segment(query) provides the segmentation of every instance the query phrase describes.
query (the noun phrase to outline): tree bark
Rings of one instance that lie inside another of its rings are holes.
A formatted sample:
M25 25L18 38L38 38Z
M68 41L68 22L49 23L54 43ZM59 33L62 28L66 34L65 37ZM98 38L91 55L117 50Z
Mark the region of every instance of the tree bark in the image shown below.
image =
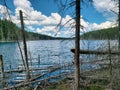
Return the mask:
M80 43L79 44L80 38L80 0L76 0L76 31L75 35L76 39L75 40L75 86L76 90L78 90L80 87L80 70L79 57Z
M28 61L27 48L26 40L25 36L25 32L24 27L23 18L22 11L20 9L20 14L21 26L23 38L24 51L25 57L25 61L26 73L27 75L26 76L27 80L30 79L30 74Z
M117 8L119 8L118 19L118 24L119 22L118 27L119 27L118 30L119 28L118 40L118 46L119 54L118 59L119 57L119 64L120 62L120 0L118 0L119 7Z

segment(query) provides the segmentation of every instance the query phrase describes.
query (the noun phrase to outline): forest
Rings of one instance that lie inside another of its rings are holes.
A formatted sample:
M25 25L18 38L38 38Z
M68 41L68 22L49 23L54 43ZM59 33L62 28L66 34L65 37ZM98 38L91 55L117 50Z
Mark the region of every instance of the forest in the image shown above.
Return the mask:
M118 39L118 34L119 30L118 27L112 27L114 28L110 28L98 30L87 32L82 35L81 36L82 39L89 39L96 40L94 39L98 40L102 40L107 39L113 40Z
M22 34L20 28L12 22L8 20L4 19L6 20L0 20L0 41L14 41L18 39L18 40L22 40ZM50 36L41 34L32 32L25 31L26 39L29 40L48 40L53 39L51 40L56 39L64 39L66 38L55 37L57 38Z
M22 34L19 27L13 23L8 20L0 20L0 28L1 26L0 31L0 41L15 41L18 37L18 40L22 40ZM108 39L108 38L113 40L118 39L118 27L114 27L112 28L103 29L99 30L96 30L88 32L86 32L80 36L82 40L83 39L89 39L96 40L94 39L98 40L101 40ZM26 39L29 40L48 40L53 39L51 40L56 39L69 39L71 38L66 38L54 37L50 36L37 33L25 31Z

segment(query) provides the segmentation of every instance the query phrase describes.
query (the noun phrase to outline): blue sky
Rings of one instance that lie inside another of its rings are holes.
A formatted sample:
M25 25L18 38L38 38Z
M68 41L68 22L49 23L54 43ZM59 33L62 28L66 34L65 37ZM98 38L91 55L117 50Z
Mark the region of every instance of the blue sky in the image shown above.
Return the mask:
M92 23L97 22L95 23L99 24L106 21L106 17L104 17L102 13L98 12L92 5L85 6L87 5L82 5L82 7L81 12L83 17L87 20L88 20L88 22Z
M40 11L47 16L50 16L52 11L54 13L57 12L58 12L58 8L56 2L55 4L54 0L30 0L31 3L34 8L35 9L39 11Z
M18 25L19 26L20 26L19 15L19 10L22 10L24 15L24 18L28 18L24 20L25 24L25 29L32 32L36 32L38 33L45 34L53 36L64 37L69 37L73 35L74 35L75 31L74 24L75 26L75 20L71 18L75 17L75 14L74 7L69 9L70 10L65 11L65 14L63 15L60 13L59 12L60 8L58 8L58 3L54 2L54 0L6 0L6 3L8 7L11 17L12 21ZM92 3L88 3L88 0L85 0L85 3L81 5L81 24L85 27L83 31L81 28L81 32L86 31L96 30L105 28L114 27L115 24L116 26L117 15L116 15L112 12L109 10L115 10L113 11L118 12L118 8L116 6L116 2L114 2L110 0L92 0L95 1L91 4ZM3 15L4 17L4 13L6 13L6 8L2 5L4 5L4 0L1 0L0 3L0 13L1 19ZM57 26L60 22L61 20L61 24L60 27L57 27ZM66 24L67 20L68 22L70 19L71 21ZM63 4L65 3L64 0L63 0ZM72 1L73 0L69 0L67 1ZM6 17L4 18L8 18L8 19L10 18ZM70 2L66 3L68 4Z

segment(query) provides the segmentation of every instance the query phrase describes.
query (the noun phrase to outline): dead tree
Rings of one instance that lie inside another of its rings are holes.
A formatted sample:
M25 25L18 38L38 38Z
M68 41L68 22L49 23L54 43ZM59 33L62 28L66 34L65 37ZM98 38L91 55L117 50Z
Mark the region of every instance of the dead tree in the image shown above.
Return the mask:
M76 0L76 29L75 38L76 36L75 41L75 86L76 90L78 90L80 87L80 70L79 57L80 43L79 44L80 38L80 0Z
M25 33L24 27L23 18L22 11L20 9L20 14L21 26L23 37L23 42L24 48L25 60L25 64L27 75L26 74L27 79L30 79L30 74L28 61L27 48L26 42Z
M120 0L118 0L119 5L119 9L118 18L118 24L119 22L118 27L119 27L118 30L119 28L118 39L118 45L119 55L118 59L119 57L119 64L120 62Z

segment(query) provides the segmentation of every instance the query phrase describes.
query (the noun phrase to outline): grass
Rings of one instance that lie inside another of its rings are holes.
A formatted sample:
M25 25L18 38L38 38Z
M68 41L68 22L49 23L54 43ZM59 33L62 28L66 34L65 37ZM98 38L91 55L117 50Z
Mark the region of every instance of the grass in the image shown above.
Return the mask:
M61 84L63 85L58 85L54 88L50 88L50 87L45 90L74 90L74 88L69 85L67 87L66 84ZM105 90L105 88L101 87L93 86L89 86L91 87L82 87L78 90Z
M45 90L75 90L74 87L75 89L74 85L74 81L72 80L73 81L68 80L70 81L66 80L61 81L60 83L52 85L46 88ZM88 87L85 87L81 86L79 90L105 90L105 88L103 87L92 85Z

